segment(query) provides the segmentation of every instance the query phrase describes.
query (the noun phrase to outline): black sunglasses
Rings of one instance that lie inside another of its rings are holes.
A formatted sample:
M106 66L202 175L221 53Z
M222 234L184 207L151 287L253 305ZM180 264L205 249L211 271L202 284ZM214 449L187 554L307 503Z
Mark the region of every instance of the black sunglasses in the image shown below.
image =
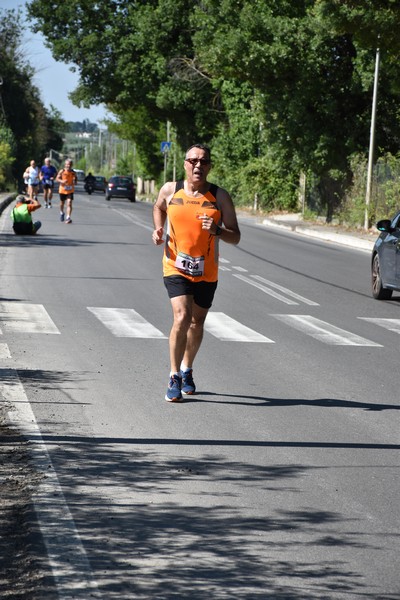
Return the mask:
M192 166L195 166L199 161L202 166L207 165L208 165L212 162L211 161L210 159L202 158L185 158L185 161L189 162Z

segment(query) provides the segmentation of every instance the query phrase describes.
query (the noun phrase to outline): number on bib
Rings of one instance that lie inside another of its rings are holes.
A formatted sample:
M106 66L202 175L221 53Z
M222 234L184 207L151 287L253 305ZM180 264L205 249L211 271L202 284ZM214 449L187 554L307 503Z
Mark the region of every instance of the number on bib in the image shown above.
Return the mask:
M203 275L204 271L204 256L197 257L193 257L184 253L179 253L176 259L175 264L177 268L185 273L195 277Z

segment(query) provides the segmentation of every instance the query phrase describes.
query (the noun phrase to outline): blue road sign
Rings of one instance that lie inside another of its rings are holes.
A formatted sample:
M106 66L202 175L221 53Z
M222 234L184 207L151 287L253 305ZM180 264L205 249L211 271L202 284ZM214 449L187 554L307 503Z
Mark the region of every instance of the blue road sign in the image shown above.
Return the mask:
M169 151L171 147L171 142L164 141L162 142L161 143L161 152L164 153L170 152Z

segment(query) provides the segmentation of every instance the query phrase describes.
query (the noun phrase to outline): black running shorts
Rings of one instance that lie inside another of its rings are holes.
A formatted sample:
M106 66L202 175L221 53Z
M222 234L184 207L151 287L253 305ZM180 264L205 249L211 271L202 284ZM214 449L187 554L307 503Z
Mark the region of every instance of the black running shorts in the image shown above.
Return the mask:
M194 282L180 275L164 277L164 284L167 290L170 299L178 296L187 295L193 296L194 301L199 307L207 309L211 307L218 282L206 282L204 281Z

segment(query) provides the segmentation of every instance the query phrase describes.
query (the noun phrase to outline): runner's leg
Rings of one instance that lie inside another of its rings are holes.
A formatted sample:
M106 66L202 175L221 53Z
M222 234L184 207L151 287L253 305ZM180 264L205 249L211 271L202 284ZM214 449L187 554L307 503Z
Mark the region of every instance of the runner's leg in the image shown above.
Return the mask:
M193 302L192 316L190 325L187 335L186 347L183 358L183 363L188 367L192 368L194 360L202 342L204 330L204 323L209 309L200 307Z
M191 323L193 308L194 305L192 296L184 295L171 298L171 304L173 312L173 324L170 332L169 341L171 372L175 373L180 373L180 368L187 344L188 331Z

